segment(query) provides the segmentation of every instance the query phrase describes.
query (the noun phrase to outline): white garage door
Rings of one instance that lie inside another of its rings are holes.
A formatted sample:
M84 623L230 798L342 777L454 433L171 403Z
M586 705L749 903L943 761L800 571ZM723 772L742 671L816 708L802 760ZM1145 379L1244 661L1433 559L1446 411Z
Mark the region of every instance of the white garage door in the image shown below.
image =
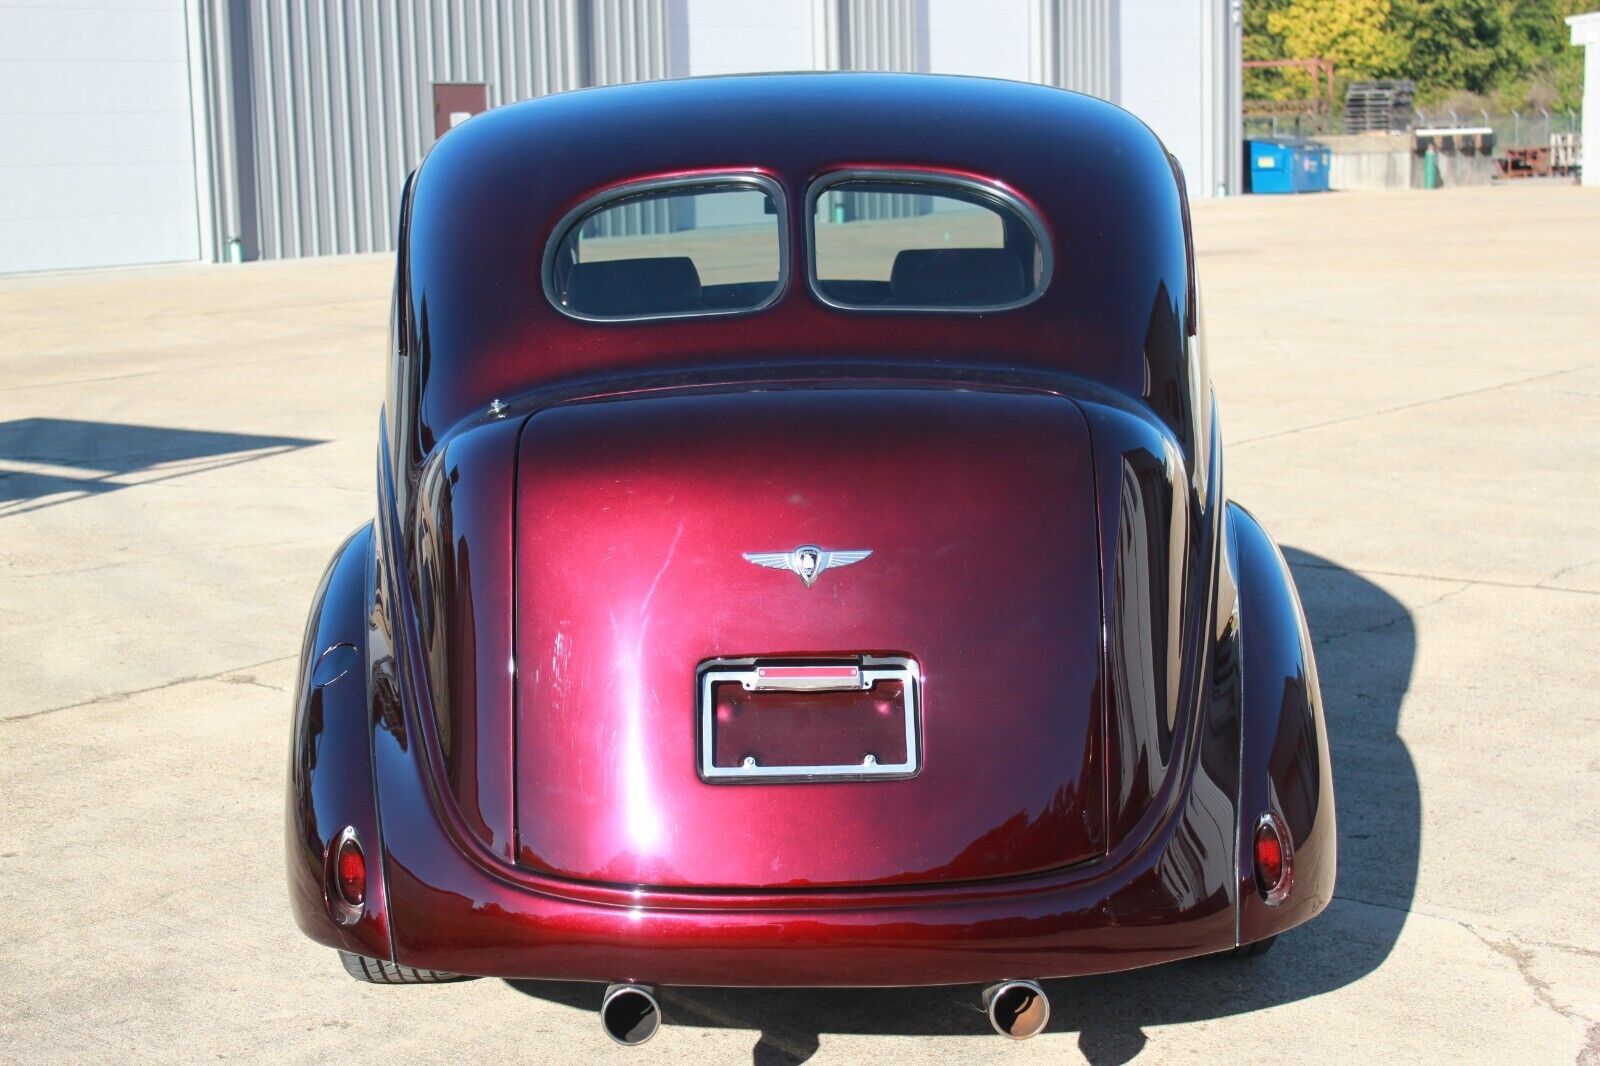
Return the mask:
M122 265L196 259L199 247L184 7L181 0L0 0L0 273Z

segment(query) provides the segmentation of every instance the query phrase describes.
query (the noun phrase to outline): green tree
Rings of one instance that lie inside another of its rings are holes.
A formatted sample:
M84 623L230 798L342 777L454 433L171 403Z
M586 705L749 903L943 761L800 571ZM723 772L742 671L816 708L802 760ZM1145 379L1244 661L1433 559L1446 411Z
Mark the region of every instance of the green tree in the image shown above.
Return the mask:
M1266 21L1269 31L1281 37L1287 55L1298 58L1322 58L1332 60L1342 74L1360 77L1386 77L1395 75L1406 67L1407 51L1405 41L1396 33L1391 16L1391 0L1292 0L1283 10L1268 13Z
M1416 80L1420 98L1434 102L1465 92L1484 98L1478 105L1503 109L1527 107L1576 107L1581 94L1582 52L1569 46L1564 17L1595 7L1597 0L1245 0L1243 13L1245 59L1324 58L1336 62L1341 82L1352 78L1399 77ZM1308 96L1309 80L1300 74L1253 70L1246 77L1246 97L1288 99Z
M1576 108L1581 106L1583 50L1570 45L1570 32L1564 21L1565 17L1596 9L1595 0L1518 0L1510 6L1511 50L1520 69L1514 73L1502 73L1501 103L1505 107L1523 107Z
M1246 0L1242 10L1243 60L1270 60L1288 58L1282 37L1269 27L1269 17L1288 8L1292 0ZM1250 99L1294 99L1305 96L1305 77L1287 78L1282 71L1271 68L1257 68L1244 71L1244 96Z
M1516 54L1517 39L1512 30L1511 5L1503 0L1406 0L1396 15L1410 45L1405 70L1430 96L1453 90L1464 90L1486 95L1511 74L1520 72Z

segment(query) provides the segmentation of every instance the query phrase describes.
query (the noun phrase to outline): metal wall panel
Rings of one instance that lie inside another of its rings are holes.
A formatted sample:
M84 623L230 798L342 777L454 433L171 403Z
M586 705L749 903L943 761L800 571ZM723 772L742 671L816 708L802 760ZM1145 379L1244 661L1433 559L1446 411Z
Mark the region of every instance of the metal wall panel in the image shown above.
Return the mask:
M191 111L193 86L188 20L181 0L150 0L137 6L0 3L0 273L193 260L202 253L197 163L206 157Z
M240 175L237 166L236 124L231 120L236 72L227 7L209 2L192 5L191 92L200 94L198 101L190 100L197 127L203 120L205 137L197 139L197 167L211 186L209 204L202 203L201 210L210 212L209 229L202 218L203 245L199 252L199 258L227 262L232 242L240 231Z
M1211 0L1213 19L1210 47L1210 69L1206 94L1211 107L1210 126L1207 135L1213 146L1212 166L1214 185L1211 191L1218 195L1240 194L1243 190L1242 0Z
M672 35L669 28L669 16L676 15L681 24L683 4L664 0L590 0L590 85L604 85L665 78L672 75L671 49Z
M1117 49L1119 0L1036 0L1039 9L1035 23L1039 31L1040 76L1044 83L1100 97L1115 102L1118 95Z
M838 55L841 69L916 72L927 71L929 64L927 0L838 0L837 23L839 38Z
M271 258L391 250L402 182L435 141L432 87L437 82L486 83L490 106L590 84L589 7L587 0L410 0L404 3L357 0L204 0L203 24L212 62L207 77L208 107L216 131L215 178L219 191L216 257L227 258L229 239L239 240L243 258Z

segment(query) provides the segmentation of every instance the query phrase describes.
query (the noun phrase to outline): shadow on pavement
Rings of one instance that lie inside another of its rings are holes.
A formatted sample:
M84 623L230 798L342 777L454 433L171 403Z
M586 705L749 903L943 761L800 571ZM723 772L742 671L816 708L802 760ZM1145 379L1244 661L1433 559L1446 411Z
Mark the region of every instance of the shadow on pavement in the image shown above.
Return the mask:
M1339 876L1335 902L1319 919L1284 936L1269 955L1247 960L1199 959L1119 974L1045 981L1053 1005L1049 1033L1078 1033L1078 1048L1092 1064L1121 1064L1135 1058L1146 1044L1145 1028L1243 1014L1325 993L1360 979L1384 962L1398 939L1415 890L1420 829L1420 794L1415 768L1397 733L1401 704L1410 684L1417 641L1411 613L1389 594L1351 570L1306 552L1285 548L1302 597L1316 646L1333 761L1339 820ZM823 1033L879 1035L993 1035L978 1004L978 988L942 987L921 989L662 989L665 1022L761 1030L752 1058L757 1065L804 1062L816 1052ZM582 1009L598 1010L600 986L569 982L515 981L511 985L527 995Z
M323 443L316 439L193 430L131 424L47 418L30 418L0 422L0 518L142 484L169 480Z

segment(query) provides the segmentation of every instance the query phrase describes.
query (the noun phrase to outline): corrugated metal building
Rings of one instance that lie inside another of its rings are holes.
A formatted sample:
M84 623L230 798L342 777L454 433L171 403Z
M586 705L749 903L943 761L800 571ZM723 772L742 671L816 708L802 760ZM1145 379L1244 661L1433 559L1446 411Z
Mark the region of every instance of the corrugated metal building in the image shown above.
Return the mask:
M222 261L389 250L399 194L405 175L451 123L487 107L569 89L634 80L766 70L871 69L977 74L1053 84L1109 98L1145 118L1183 163L1194 196L1225 194L1239 187L1239 0L532 0L84 0L51 8L0 1L0 273L196 259Z

